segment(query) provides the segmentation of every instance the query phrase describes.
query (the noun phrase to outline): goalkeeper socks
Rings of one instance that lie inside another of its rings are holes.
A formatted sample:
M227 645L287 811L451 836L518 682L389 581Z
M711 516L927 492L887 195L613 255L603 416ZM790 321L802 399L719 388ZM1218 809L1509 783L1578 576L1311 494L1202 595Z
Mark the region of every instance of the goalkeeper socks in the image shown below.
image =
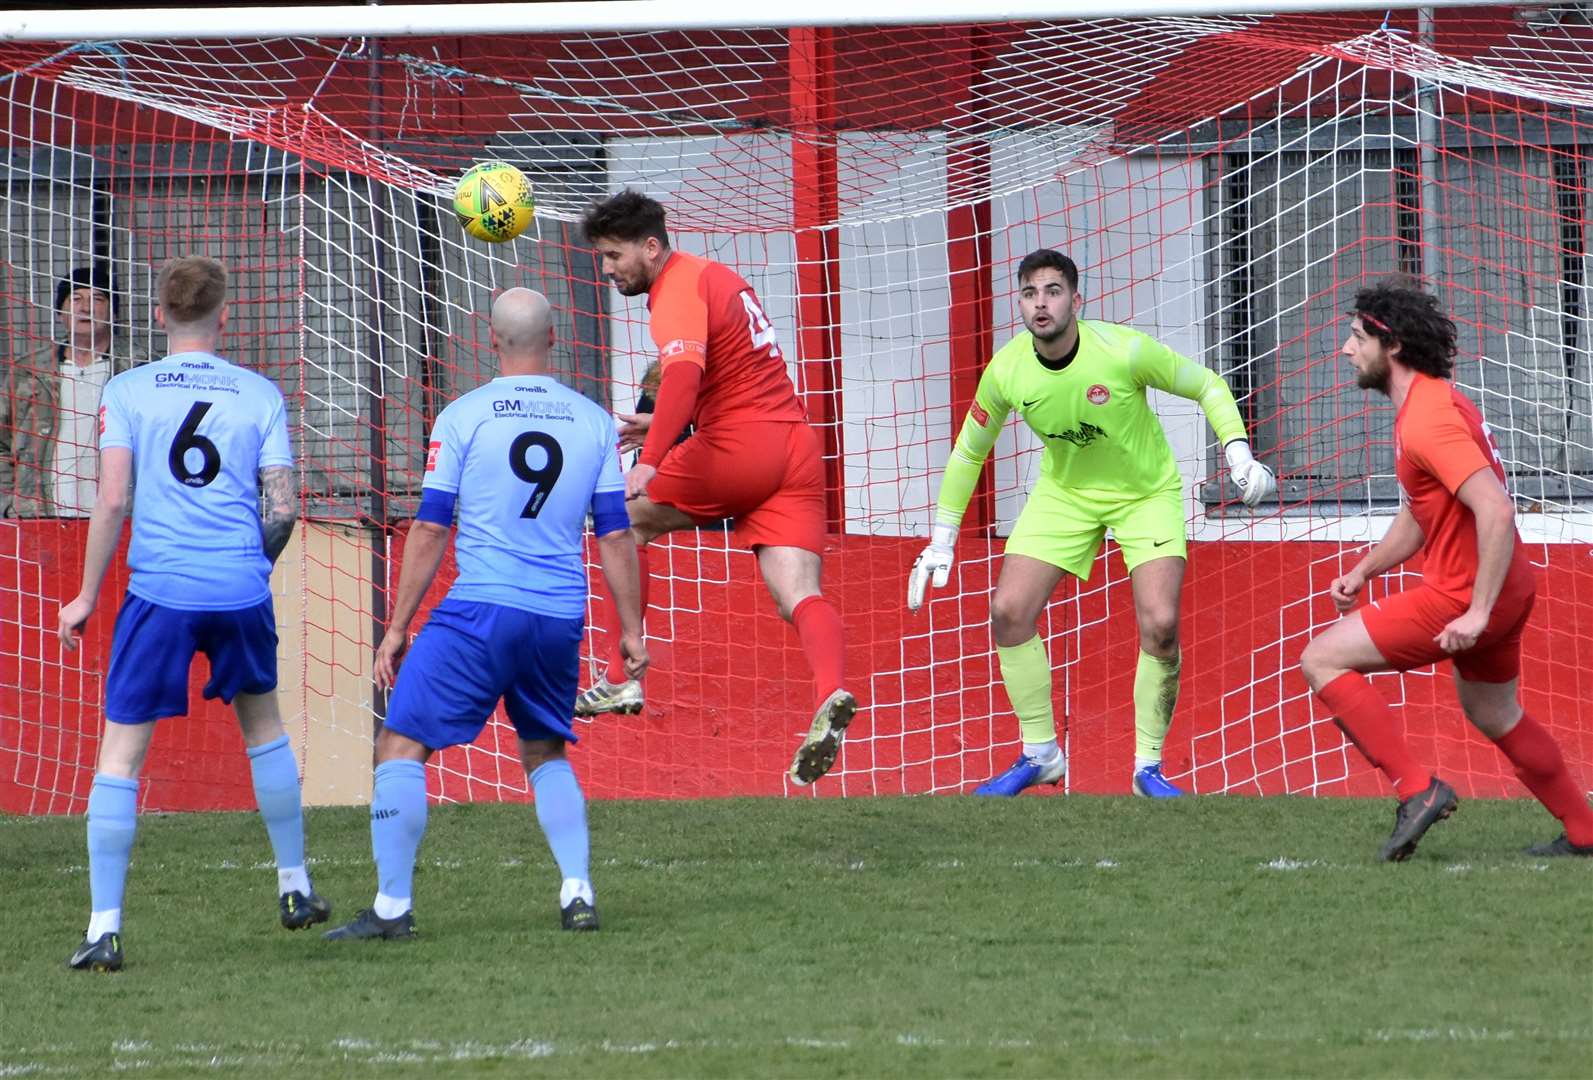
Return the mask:
M424 763L400 759L383 762L376 767L371 810L372 847L379 883L376 912L381 918L394 918L410 909L414 866L427 821L427 808Z
M90 940L96 940L105 933L119 931L126 877L136 829L136 803L139 784L138 780L95 773L89 796L87 819L87 839L92 913L90 927Z
M608 683L618 685L628 681L624 666L624 657L621 651L622 625L617 603L610 592L607 598L604 610L610 642L609 665L605 678ZM640 608L644 622L648 610L650 583L648 548L644 545L638 545L636 549L638 559Z
M1172 721L1180 689L1181 651L1169 658L1158 657L1141 649L1138 658L1133 693L1136 737L1135 757L1136 768L1161 761L1164 742Z
M1056 739L1052 738L1042 743L1034 743L1024 742L1022 748L1024 756L1035 763L1041 765L1051 765L1060 755L1060 749Z
M1055 741L1056 735L1052 699L1052 674L1046 649L1041 637L1037 634L1028 641L1016 646L997 646L1000 669L1010 702L1019 722L1022 741L1027 744L1039 744Z
M1431 783L1432 773L1415 760L1398 728L1398 722L1393 710L1365 677L1357 672L1346 672L1322 688L1317 695L1352 742L1373 765L1383 771L1394 785L1398 796L1402 801L1419 793Z
M537 818L563 879L585 882L589 877L589 837L586 818L584 795L568 760L557 759L544 763L530 774Z
M1559 746L1547 730L1524 712L1518 723L1494 743L1514 766L1518 778L1551 813L1564 824L1569 841L1579 846L1593 845L1593 809L1567 769Z
M815 681L816 695L815 708L820 707L833 692L842 687L844 655L844 625L833 604L820 594L807 596L797 603L791 612L791 621L796 629Z
M287 735L247 750L258 809L265 824L278 869L280 894L296 891L307 894L310 890L305 867L304 838L301 793L297 767Z

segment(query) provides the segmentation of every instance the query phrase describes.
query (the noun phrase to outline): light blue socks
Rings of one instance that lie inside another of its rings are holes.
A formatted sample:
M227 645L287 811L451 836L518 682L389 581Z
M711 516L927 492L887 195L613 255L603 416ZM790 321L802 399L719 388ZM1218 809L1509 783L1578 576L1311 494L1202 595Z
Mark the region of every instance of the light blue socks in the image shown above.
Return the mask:
M584 795L568 761L560 759L547 762L531 773L529 778L533 790L537 817L565 883L561 893L561 906L567 904L572 896L579 895L588 902L592 901L589 879L589 836L586 819Z
M272 742L248 749L255 796L260 814L266 826L278 869L280 893L296 891L307 894L311 891L305 866L305 849L301 794L297 765L287 736L283 735Z
M391 760L376 766L371 812L372 848L378 874L379 890L374 907L378 917L389 919L398 917L411 908L414 865L427 822L425 767L421 761Z
M88 939L95 940L109 932L118 932L128 867L136 829L136 806L139 784L137 780L95 773L88 801L87 834L92 911Z

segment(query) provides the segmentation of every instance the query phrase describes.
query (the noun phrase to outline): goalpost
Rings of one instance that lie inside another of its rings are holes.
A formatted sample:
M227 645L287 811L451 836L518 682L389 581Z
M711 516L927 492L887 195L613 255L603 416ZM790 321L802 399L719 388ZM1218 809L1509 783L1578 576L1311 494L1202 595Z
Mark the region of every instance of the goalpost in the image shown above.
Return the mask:
M1522 675L1527 704L1556 734L1578 777L1593 777L1593 377L1589 319L1589 187L1593 177L1593 27L1588 5L1280 4L1265 16L1228 3L1003 4L998 16L965 2L847 7L825 0L771 27L652 2L0 15L6 166L0 257L6 373L0 403L0 811L81 812L93 773L107 646L126 571L118 562L79 654L63 655L52 637L56 610L78 587L87 512L21 497L57 478L93 435L39 397L59 374L56 283L78 266L105 265L115 279L117 348L147 358L165 347L151 320L154 274L174 254L218 255L234 274L227 355L276 379L290 401L304 517L276 572L282 702L312 801L364 801L380 708L368 671L418 495L427 431L444 403L495 374L484 315L496 290L523 284L547 293L558 314L560 376L608 407L629 410L651 353L644 305L607 287L576 223L590 201L631 185L665 202L676 247L725 261L757 288L825 449L830 488L825 584L847 621L847 675L864 708L820 794L962 792L1009 762L1018 734L995 667L987 609L1003 542L1035 476L1039 448L1019 424L1005 431L968 513L952 584L916 615L905 611L906 571L927 534L937 479L984 362L1016 330L1015 265L1036 246L1065 249L1081 266L1087 316L1135 325L1219 372L1234 388L1258 454L1279 473L1280 497L1252 515L1237 504L1202 416L1190 402L1155 398L1184 475L1191 553L1184 603L1184 687L1167 749L1168 775L1195 792L1364 794L1382 783L1312 703L1297 663L1306 640L1335 619L1325 587L1384 531L1397 505L1387 402L1358 390L1339 350L1353 292L1391 271L1423 276L1461 328L1456 379L1481 406L1500 444L1541 588ZM784 793L784 766L808 720L808 676L793 632L776 618L750 556L710 529L662 541L654 557L647 711L583 725L573 761L593 796L681 797ZM1127 790L1136 640L1126 573L1110 543L1085 584L1065 583L1044 617L1076 792ZM198 698L191 718L162 721L144 790L149 809L247 806L248 772L228 711ZM1402 710L1415 750L1470 795L1519 794L1505 762L1461 720L1447 683L1430 669L1376 680ZM466 238L448 211L454 177L481 159L511 160L531 177L539 215L518 241L493 247ZM528 797L502 715L476 744L436 756L430 790L448 800ZM1415 580L1411 567L1373 586L1374 597ZM587 680L607 648L592 628Z

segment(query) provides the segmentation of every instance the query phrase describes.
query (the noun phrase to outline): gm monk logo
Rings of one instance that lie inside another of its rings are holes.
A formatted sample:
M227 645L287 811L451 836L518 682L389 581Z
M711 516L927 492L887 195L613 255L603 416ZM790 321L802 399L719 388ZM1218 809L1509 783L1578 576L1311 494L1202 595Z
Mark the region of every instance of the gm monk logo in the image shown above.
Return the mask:
M442 444L439 442L430 442L428 446L425 470L429 472L435 470L440 449Z
M1093 404L1099 406L1106 404L1110 399L1110 391L1104 384L1093 384L1087 391L1086 396L1088 401Z
M988 412L981 407L976 399L971 404L969 412L971 416L980 427L988 426L989 418Z
M1057 433L1047 433L1043 436L1048 439L1055 439L1068 441L1076 447L1082 448L1092 443L1098 438L1108 438L1107 434L1102 428L1087 422L1081 422L1076 428Z
M154 381L157 387L178 387L202 391L221 391L238 392L239 379L235 376L222 374L210 374L178 372L157 372Z

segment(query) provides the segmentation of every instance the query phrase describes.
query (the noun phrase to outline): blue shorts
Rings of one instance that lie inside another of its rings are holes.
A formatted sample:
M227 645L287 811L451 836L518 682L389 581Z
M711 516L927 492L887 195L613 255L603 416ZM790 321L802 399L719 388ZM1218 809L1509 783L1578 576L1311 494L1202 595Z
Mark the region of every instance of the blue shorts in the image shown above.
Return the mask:
M110 722L136 724L188 713L189 672L195 652L203 652L210 662L210 678L203 689L203 697L231 703L237 694L263 694L276 690L278 636L270 598L252 607L234 610L206 611L167 608L128 593L116 618L105 688L105 709Z
M402 662L384 726L433 750L474 742L501 699L520 739L577 741L571 726L579 680L579 653L585 617L552 617L492 603L447 599L438 604Z

